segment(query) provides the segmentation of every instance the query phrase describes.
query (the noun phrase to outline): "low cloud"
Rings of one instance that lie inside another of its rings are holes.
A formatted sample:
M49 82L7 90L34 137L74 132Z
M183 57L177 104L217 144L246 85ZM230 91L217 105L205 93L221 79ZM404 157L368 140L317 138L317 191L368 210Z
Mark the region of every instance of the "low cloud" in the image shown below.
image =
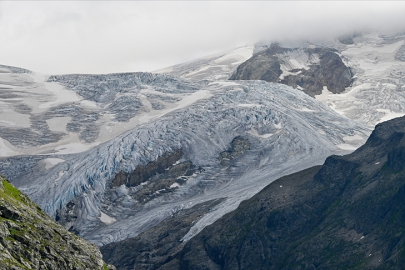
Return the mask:
M159 2L133 1L115 2L111 1L99 2L90 1L86 2L18 2L0 2L0 64L14 65L50 74L73 73L102 73L136 71L150 71L240 46L254 43L260 40L277 41L285 40L331 38L357 31L372 30L396 32L405 30L405 2L360 2L344 1L340 2L320 1L311 2L239 1L206 2L202 1Z

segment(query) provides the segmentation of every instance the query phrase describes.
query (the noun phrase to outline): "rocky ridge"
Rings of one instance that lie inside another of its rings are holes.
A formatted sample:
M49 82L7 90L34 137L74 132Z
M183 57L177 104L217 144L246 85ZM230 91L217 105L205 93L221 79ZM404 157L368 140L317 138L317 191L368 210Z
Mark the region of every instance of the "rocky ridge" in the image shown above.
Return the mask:
M115 267L105 264L98 248L94 245L69 232L46 214L25 195L18 190L9 182L4 178L0 176L0 268L14 270L38 269L93 270L97 269L104 270L108 269L113 270Z

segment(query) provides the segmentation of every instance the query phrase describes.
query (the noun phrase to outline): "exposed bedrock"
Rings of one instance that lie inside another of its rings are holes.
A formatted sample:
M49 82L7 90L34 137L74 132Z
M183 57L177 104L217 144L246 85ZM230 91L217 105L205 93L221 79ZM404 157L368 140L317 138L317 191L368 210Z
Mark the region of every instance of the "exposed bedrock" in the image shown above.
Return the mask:
M352 81L352 76L349 68L343 62L341 58L334 49L322 47L310 48L297 48L293 49L280 47L278 44L272 44L269 48L256 54L238 67L236 72L230 78L230 80L261 80L285 84L300 89L309 95L313 96L321 94L325 85L331 93L340 93L344 91L346 87L350 86Z
M134 199L142 204L144 204L165 193L173 192L178 186L183 184L187 181L187 177L200 172L204 169L194 166L191 161L180 161L183 156L183 152L181 148L173 152L167 153L150 162L144 166L138 165L135 170L129 173L127 172L120 172L116 175L111 184L111 188L117 187L124 184L127 188L135 187L131 195Z
M244 154L246 151L250 149L250 144L249 140L242 137L242 136L238 136L234 138L230 144L230 149L226 151L220 153L219 159L221 163L221 165L226 165L231 160L239 156Z
M177 161L180 160L183 155L182 149L180 149L172 153L166 153L162 156L159 157L155 160L150 162L144 166L138 165L134 171L130 173L122 172L117 174L112 182L111 186L119 186L124 184L128 187L131 187L139 185L157 173L164 173L166 169L167 169Z

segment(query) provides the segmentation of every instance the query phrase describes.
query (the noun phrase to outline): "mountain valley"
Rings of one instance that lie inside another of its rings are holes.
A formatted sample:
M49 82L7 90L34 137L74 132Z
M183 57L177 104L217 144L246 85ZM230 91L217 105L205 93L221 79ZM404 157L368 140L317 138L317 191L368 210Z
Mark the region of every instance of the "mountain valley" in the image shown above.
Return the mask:
M395 118L405 115L405 64L404 59L405 35L367 32L331 40L269 43L262 42L155 71L92 75L88 74L47 75L15 67L0 65L0 173L66 229L100 247L106 261L120 269L230 269L399 269L403 263L402 252L401 215L404 118ZM379 229L384 226L399 235Z

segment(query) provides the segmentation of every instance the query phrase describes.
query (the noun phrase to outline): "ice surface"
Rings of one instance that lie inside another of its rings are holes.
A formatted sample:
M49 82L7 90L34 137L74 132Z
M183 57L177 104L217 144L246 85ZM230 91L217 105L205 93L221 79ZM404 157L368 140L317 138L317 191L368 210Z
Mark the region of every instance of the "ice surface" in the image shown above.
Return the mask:
M43 173L34 172L22 175L19 171L5 171L9 179L19 179L19 187L44 208L50 215L55 216L56 211L73 199L79 200L82 206L77 220L73 224L83 237L99 245L137 235L183 207L217 198L227 198L224 202L197 222L184 239L187 239L224 214L236 208L242 200L248 199L272 181L284 175L321 163L331 154L341 154L360 146L370 134L370 128L341 116L323 104L300 91L287 86L259 81L249 82L237 81L229 85L214 83L183 97L189 106L172 103L172 110L156 117L149 118L131 130L109 141L82 152L86 147L73 142L56 148L59 152L47 158L62 158L66 160ZM110 184L115 175L121 171L130 172L139 165L143 165L179 148L183 150L183 160L190 160L195 166L205 168L202 172L189 177L186 183L170 187L171 193L158 193L156 198L144 205L140 204L131 194L143 186L134 187L123 193L122 187L111 189ZM229 167L222 167L218 158L221 152L228 150L231 142L237 135L249 139L252 148L243 155L231 161ZM99 226L102 213L114 217L117 221L106 226ZM26 164L27 157L22 157L13 164ZM80 153L61 156L77 148ZM0 166L7 166L4 159Z
M44 163L45 167L46 171L47 170L54 167L55 166L60 163L64 162L65 160L58 158L47 158L41 161Z
M11 144L5 140L1 138L0 139L0 157L5 157L15 155L17 152L11 149Z
M98 142L96 142L92 144L74 143L71 143L57 146L55 149L57 151L56 154L70 154L83 152L88 150L95 146L99 145L100 143Z
M356 38L357 42L353 45L348 46L341 51L341 54L344 58L354 74L354 81L352 86L348 88L344 93L338 94L332 94L325 88L321 95L316 96L317 99L323 102L341 114L347 117L364 123L373 126L379 123L405 114L405 92L401 89L405 82L405 63L395 59L395 55L405 42L402 36L398 35L388 36L381 36L376 33L372 33Z
M164 75L155 75L148 73L136 73L97 75L73 75L53 76L32 72L30 73L0 73L0 79L4 89L0 94L0 126L5 128L0 131L0 136L13 145L13 151L2 151L2 155L14 155L56 153L63 154L76 153L80 151L85 151L101 143L108 141L125 132L137 126L174 111L188 106L201 99L209 97L210 93L202 88L208 83L191 83L187 80ZM151 106L157 97L161 108ZM16 140L23 135L24 141Z
M243 47L223 53L199 59L186 63L155 71L157 73L164 73L191 79L203 80L220 81L227 80L236 69L238 65L239 65L248 59L252 56L254 47L253 45Z
M73 120L72 119L71 117L54 117L56 118L47 119L46 122L47 123L50 130L52 131L63 132L67 132L66 125Z
M109 216L102 212L99 213L101 213L100 220L104 223L108 225L109 225L115 222L116 221L115 218L113 218Z

